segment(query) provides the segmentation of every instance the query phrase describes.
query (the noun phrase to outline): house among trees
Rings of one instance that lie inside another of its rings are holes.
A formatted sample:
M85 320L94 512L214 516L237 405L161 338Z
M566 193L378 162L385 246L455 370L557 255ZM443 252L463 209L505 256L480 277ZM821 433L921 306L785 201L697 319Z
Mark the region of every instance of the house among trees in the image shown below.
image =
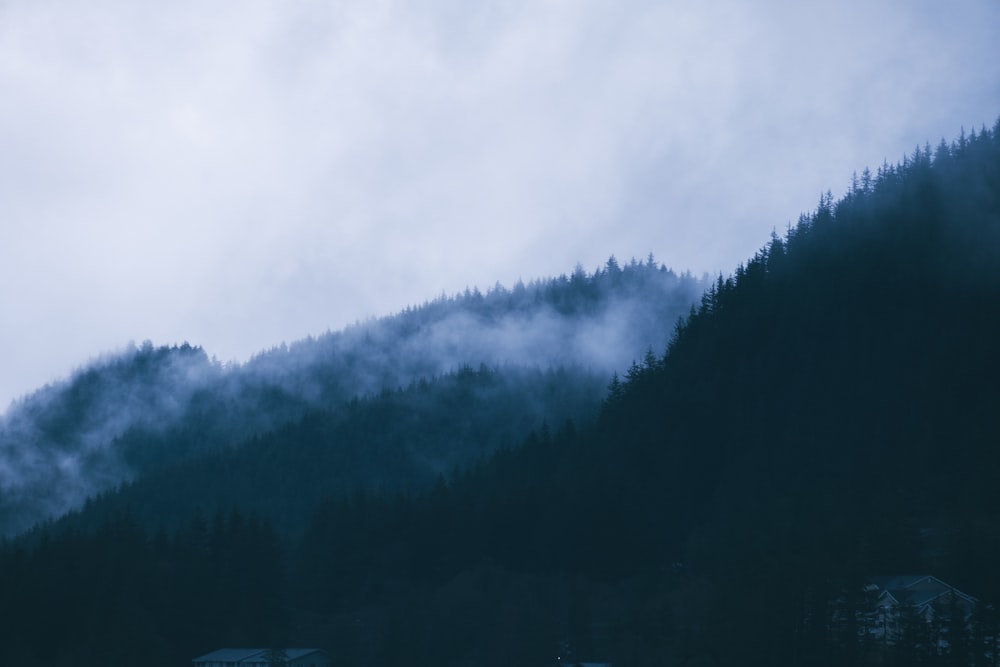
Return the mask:
M326 651L314 648L267 649L262 648L223 648L193 659L193 667L332 667L332 661Z
M943 634L954 633L958 630L967 630L977 603L976 599L935 577L929 575L873 576L866 587L866 593L874 599L875 612L868 629L871 636L893 643L915 629L910 626L919 621L930 629L941 629Z

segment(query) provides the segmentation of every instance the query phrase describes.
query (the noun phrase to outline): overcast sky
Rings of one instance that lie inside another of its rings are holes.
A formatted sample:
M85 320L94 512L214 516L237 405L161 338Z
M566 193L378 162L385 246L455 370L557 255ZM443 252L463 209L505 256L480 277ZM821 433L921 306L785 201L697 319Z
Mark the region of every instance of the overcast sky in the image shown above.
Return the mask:
M244 360L256 351L471 287L548 276L650 253L677 270L726 274L829 190L841 195L853 171L899 159L915 146L995 121L1000 113L1000 0L843 0L836 2L693 0L524 1L230 0L147 2L128 0L0 0L0 406L129 341L199 344L221 360Z

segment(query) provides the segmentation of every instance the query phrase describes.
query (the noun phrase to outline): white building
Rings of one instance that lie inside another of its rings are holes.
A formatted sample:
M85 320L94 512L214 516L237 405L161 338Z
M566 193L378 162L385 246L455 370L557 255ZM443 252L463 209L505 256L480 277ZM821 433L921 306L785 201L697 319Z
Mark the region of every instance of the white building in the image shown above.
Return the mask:
M897 639L902 631L900 613L904 605L908 606L921 618L929 624L934 622L937 609L954 609L963 616L963 620L968 624L977 600L932 575L910 575L908 576L894 576L872 577L865 591L874 597L875 608L874 621L869 628L870 635L892 642Z

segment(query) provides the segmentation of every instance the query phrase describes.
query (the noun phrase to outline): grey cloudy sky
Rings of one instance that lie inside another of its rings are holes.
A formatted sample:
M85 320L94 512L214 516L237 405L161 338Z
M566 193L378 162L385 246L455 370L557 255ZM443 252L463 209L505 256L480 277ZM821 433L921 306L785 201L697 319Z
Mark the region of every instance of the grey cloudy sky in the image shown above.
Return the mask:
M243 360L256 351L470 287L546 276L649 253L678 270L728 272L816 202L821 191L844 192L852 171L899 159L916 145L995 121L1000 112L1000 0L844 0L837 2L701 0L595 0L502 2L357 0L179 0L175 2L0 0L0 411L11 399L66 374L96 355L147 338L158 344L191 341L223 360Z

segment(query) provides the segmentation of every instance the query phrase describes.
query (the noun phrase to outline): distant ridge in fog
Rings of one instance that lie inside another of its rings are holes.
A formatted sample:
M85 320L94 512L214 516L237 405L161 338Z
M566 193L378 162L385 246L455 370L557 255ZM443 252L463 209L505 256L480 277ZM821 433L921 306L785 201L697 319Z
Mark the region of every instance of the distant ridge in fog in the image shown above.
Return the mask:
M85 498L155 468L226 447L298 420L309 410L339 405L350 399L400 387L422 378L434 378L466 366L570 367L603 381L649 350L663 350L676 320L687 313L702 291L706 281L659 266L651 257L621 265L613 258L592 274L578 266L572 274L505 288L498 283L484 294L477 289L451 297L443 296L403 312L265 351L243 365L222 365L194 346L155 347L149 342L100 359L77 371L67 380L43 388L14 403L0 424L0 534L11 534L78 506Z

